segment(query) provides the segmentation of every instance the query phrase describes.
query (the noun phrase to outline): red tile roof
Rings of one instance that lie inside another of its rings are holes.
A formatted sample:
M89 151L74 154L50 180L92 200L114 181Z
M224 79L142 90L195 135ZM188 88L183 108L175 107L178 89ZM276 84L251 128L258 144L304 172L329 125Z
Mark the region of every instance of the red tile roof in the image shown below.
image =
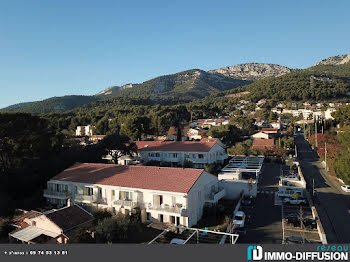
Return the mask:
M52 180L67 181L82 183L106 185L132 188L147 189L172 192L187 193L197 180L204 170L200 169L182 168L157 167L155 166L121 166L109 164L81 163L76 163L76 164L52 178Z
M41 213L37 211L33 210L29 210L31 211L23 211L23 213L12 218L11 222L16 225L20 227L26 218L31 218L36 216L41 215Z
M253 142L253 148L260 149L270 149L274 148L274 139L255 139Z
M136 144L139 151L167 151L188 152L209 152L211 149L216 143L218 139L212 139L204 138L200 140L202 141L137 141Z

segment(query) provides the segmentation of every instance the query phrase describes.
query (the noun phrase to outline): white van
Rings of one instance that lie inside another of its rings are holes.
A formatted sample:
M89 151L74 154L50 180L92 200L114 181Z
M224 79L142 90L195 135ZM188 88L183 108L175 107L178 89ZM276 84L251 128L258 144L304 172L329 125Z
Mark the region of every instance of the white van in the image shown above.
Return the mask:
M281 197L286 197L290 198L292 197L294 193L296 193L300 194L301 197L304 197L304 189L300 188L286 187L279 187L278 196Z

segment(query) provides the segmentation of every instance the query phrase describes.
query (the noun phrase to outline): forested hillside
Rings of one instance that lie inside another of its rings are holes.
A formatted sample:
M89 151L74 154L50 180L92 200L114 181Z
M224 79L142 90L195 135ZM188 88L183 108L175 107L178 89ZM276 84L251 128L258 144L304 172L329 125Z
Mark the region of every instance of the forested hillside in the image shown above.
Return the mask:
M98 100L98 98L94 96L77 96L73 95L71 96L55 97L47 99L42 101L30 103L22 103L25 105L11 106L3 109L0 111L15 112L23 112L28 113L39 114L53 112L62 112L70 110L78 107L85 104Z
M311 68L294 72L275 78L267 78L253 83L245 87L245 90L250 91L250 94L246 97L254 102L262 98L271 99L275 101L305 101L309 100L314 101L325 101L333 99L342 99L346 98L347 94L350 90L350 63L340 65L322 65L311 67Z

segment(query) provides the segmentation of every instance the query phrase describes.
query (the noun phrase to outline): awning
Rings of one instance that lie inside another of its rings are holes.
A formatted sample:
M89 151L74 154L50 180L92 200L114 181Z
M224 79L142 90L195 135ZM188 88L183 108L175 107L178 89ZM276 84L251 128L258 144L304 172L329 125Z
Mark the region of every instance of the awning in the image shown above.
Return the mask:
M29 226L27 227L26 227L13 233L10 233L10 236L19 240L26 242L28 242L37 237L41 235L45 235L54 238L60 235L60 233L53 232L38 228L34 226Z

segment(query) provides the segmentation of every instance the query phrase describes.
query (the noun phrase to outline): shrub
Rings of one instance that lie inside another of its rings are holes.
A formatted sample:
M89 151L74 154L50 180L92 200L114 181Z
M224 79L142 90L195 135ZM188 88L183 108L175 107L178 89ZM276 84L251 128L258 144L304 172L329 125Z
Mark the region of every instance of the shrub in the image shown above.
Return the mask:
M8 219L3 219L2 221L0 218L0 238L4 238L7 237L9 233L13 230L13 227Z

